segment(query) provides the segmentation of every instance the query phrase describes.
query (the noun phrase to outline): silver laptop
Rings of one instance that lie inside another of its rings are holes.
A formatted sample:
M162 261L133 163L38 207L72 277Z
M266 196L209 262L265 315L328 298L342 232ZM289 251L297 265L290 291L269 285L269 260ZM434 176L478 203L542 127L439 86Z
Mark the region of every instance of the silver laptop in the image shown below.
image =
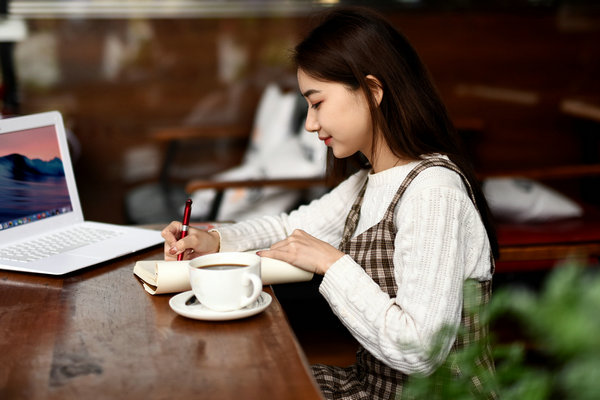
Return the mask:
M59 112L49 112L0 120L0 269L56 275L61 275L144 249L164 242L158 231L127 226L84 221L72 166L64 126Z

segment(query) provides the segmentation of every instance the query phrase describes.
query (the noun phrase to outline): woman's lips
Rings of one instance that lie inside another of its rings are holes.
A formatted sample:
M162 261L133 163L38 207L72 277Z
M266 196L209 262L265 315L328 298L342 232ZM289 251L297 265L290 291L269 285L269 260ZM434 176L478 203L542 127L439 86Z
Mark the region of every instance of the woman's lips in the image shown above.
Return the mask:
M330 143L332 139L332 137L328 136L330 137L319 137L320 140L324 141L325 145L328 146L329 146Z

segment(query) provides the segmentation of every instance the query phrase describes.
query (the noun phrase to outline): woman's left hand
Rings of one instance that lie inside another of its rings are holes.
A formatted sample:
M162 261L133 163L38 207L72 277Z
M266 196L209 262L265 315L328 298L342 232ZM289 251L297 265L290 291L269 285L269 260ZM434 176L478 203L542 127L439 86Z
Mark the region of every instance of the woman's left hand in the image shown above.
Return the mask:
M308 271L324 275L328 268L345 254L329 244L314 237L302 230L297 229L289 236L285 239L272 245L270 249L261 251L257 254L261 256L281 260Z

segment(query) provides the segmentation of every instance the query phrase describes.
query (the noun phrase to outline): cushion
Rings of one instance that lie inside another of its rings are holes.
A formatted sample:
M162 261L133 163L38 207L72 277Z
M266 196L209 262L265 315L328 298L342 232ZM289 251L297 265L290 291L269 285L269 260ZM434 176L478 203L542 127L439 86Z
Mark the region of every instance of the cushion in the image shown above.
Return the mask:
M295 93L283 93L277 85L271 84L265 88L258 105L248 150L241 165L215 175L213 179L222 181L233 180L304 178L323 176L326 162L326 148L318 139L317 134L306 132L302 126L301 132L294 132L293 123L298 97ZM274 187L265 187L261 188L234 188L225 190L218 214L216 219L224 221L245 219L265 215L275 215L293 208L297 203L301 195L300 191ZM216 190L197 190L192 196L195 205L192 212L192 218L200 219L208 214L212 202L216 195Z
M488 178L483 183L483 190L488 202L492 214L499 219L517 222L524 222L547 221L559 219L578 217L583 215L582 207L572 200L560 193L536 181L524 178Z

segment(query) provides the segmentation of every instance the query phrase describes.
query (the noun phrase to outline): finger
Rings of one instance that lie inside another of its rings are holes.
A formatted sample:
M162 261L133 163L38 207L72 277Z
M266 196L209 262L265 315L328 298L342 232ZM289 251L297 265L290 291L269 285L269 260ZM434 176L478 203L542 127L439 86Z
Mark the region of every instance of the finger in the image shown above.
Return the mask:
M316 272L315 267L310 263L303 263L300 259L298 254L294 252L290 252L285 249L279 250L281 249L269 250L260 251L259 254L262 257L273 258L288 263L306 271L314 273Z
M180 239L181 240L177 240L173 239L176 241L170 243L167 241L165 241L164 248L165 258L173 258L175 257L184 251L184 250L189 247Z
M193 249L197 251L201 251L205 241L206 237L205 232L203 231L192 228L190 228L187 235L183 238L177 241L177 248L182 251L186 249Z
M171 232L177 232L181 231L182 224L178 221L171 221L162 231L162 233Z
M295 229L290 236L291 237L295 237L299 238L312 236L305 231L301 229Z
M187 251L189 253L193 252L198 253L193 256L195 257L204 253L205 249L205 243L208 236L206 232L201 230L190 228L189 234L183 238L176 241L173 245L169 250L170 254L174 256Z
M177 241L181 228L181 224L177 221L173 221L166 227L161 231L161 236L165 239L164 248L164 257L166 261L174 260L175 258L176 251L173 251L173 247Z
M183 260L189 260L198 256L198 254L192 249L186 248L188 249L183 250L182 252L183 256Z
M288 237L282 240L271 245L270 249L277 249L288 246L303 242L307 238L313 237L304 231L299 229L295 229Z
M289 242L288 238L284 239L271 245L270 248L271 250L276 249L280 249L283 247L288 246Z
M259 251L257 254L262 257L270 258L292 263L292 258L291 254L286 251L278 249L275 249L271 248L271 249Z
M173 252L173 247L171 246L166 242L165 241L164 248L164 257L166 261L168 261L176 259L176 257Z
M180 254L180 253L184 253L187 249L189 249L193 248L189 242L191 241L191 237L187 237L176 241L170 249L169 251L172 255L176 256Z
M181 222L175 221L173 221L166 227L161 231L161 235L165 240L167 242L171 245L177 240L179 236L182 229L182 225Z

